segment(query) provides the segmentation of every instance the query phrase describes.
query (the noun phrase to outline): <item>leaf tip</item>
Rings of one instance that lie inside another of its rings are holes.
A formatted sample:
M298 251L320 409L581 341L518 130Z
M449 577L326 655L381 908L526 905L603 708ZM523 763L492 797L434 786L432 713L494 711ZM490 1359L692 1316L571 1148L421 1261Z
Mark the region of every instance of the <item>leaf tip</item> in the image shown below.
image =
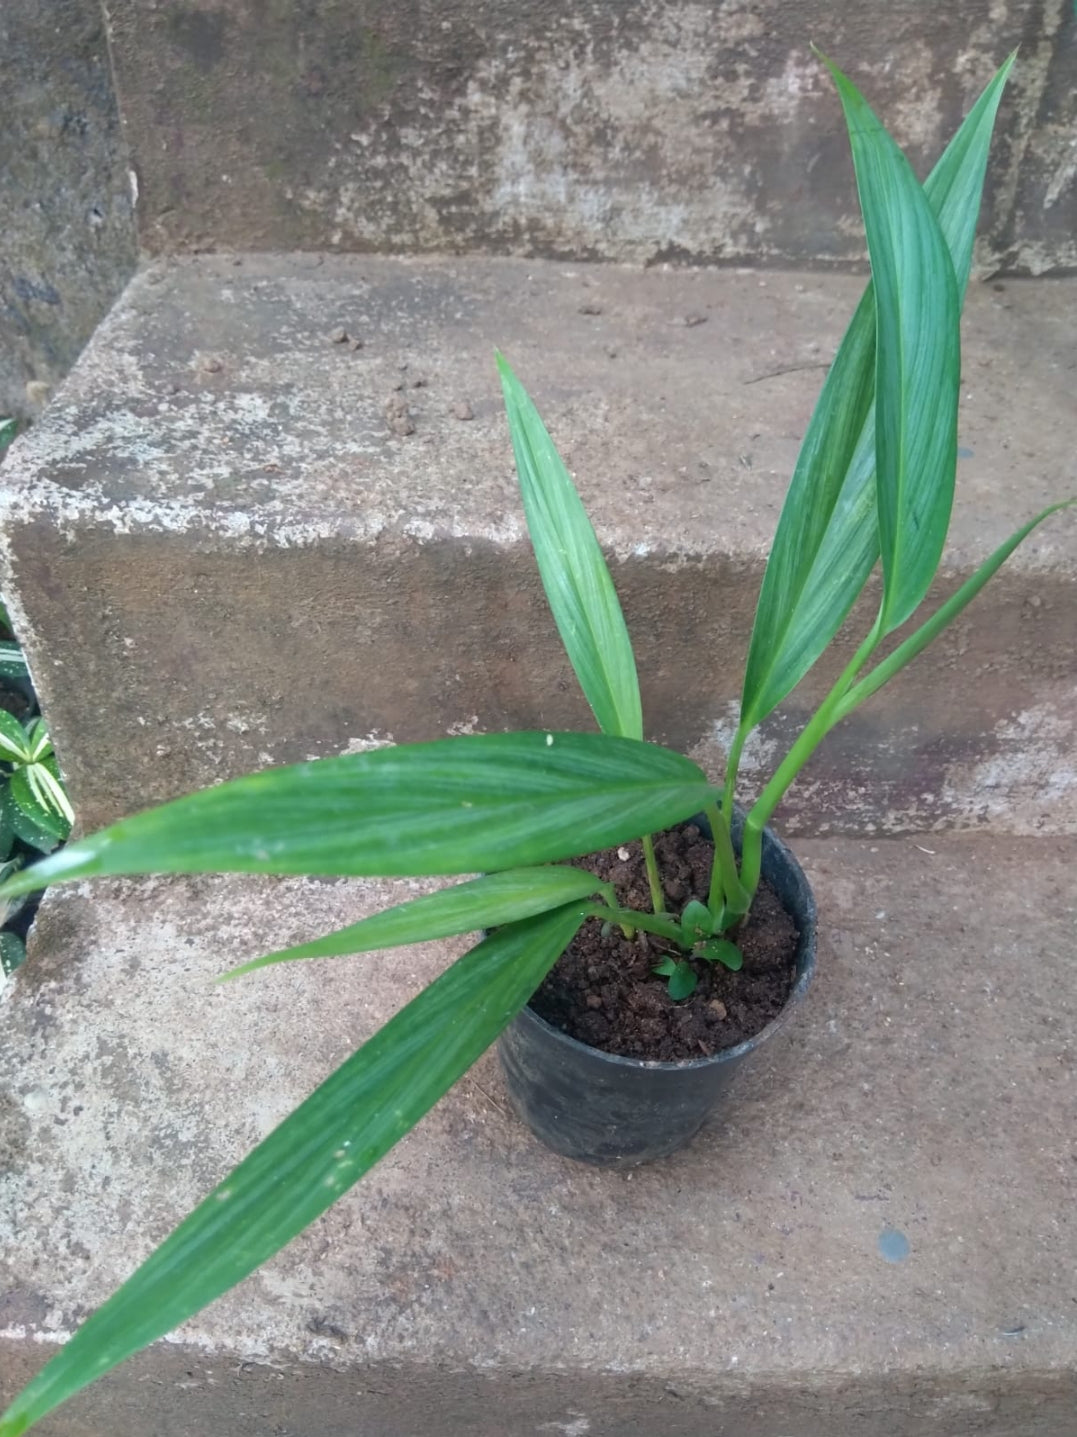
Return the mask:
M844 76L837 66L823 50L813 42L810 42L810 48L812 53L831 73L836 80L839 77L844 79Z

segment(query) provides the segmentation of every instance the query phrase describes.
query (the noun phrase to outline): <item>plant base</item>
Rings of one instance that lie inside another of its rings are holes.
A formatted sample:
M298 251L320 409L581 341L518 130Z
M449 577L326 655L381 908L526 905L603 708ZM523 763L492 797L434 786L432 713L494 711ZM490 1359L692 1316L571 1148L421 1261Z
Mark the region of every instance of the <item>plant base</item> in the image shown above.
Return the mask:
M816 905L805 875L789 850L768 830L764 838L763 875L795 922L798 932L795 982L784 1007L772 1021L750 1039L705 1057L677 1062L643 1060L604 1052L568 1036L528 1007L523 1010L501 1036L499 1052L511 1104L521 1119L542 1142L564 1156L604 1166L633 1166L667 1156L691 1141L751 1054L787 1021L804 997L815 967ZM705 820L698 818L692 821L709 835Z

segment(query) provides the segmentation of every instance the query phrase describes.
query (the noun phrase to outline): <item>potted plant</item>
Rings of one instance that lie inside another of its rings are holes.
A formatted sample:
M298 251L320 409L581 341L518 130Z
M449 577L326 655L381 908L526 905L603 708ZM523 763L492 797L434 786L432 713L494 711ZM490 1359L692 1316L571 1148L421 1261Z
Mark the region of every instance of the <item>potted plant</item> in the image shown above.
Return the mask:
M43 1369L0 1419L0 1437L13 1437L130 1354L175 1327L262 1264L345 1192L405 1134L518 1014L588 918L609 925L609 935L648 933L666 946L655 977L674 1006L710 971L737 973L746 924L768 863L766 825L781 797L825 734L911 660L964 608L1015 548L1053 509L1029 519L951 598L904 637L894 637L922 602L942 554L954 486L959 365L958 326L990 136L1009 61L987 88L923 187L851 82L833 69L849 130L874 275L826 379L794 473L764 578L746 666L740 722L720 789L685 757L644 742L634 662L610 575L571 482L531 401L503 360L499 361L529 527L551 608L601 732L472 735L271 769L177 800L78 841L2 885L0 897L94 875L208 871L381 876L483 875L370 917L340 932L245 965L354 953L484 928L485 936L359 1049L217 1187ZM872 629L743 820L739 854L733 840L735 782L744 739L816 662L880 560L883 597ZM714 844L702 893L668 905L653 838L699 814L709 822ZM561 861L639 840L651 904L626 909L611 881Z

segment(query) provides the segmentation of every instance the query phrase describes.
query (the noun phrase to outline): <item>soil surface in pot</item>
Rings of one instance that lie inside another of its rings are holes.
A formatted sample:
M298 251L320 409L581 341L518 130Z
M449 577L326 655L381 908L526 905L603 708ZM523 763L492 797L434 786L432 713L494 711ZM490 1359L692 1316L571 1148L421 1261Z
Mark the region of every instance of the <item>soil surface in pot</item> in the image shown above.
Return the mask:
M616 925L603 937L603 923L590 919L555 965L529 1004L541 1017L579 1041L612 1054L655 1061L677 1061L708 1056L746 1040L762 1030L783 1008L794 982L798 929L769 885L762 882L746 922L729 934L744 954L743 969L734 973L721 964L695 960L698 985L691 997L675 1003L669 996L666 981L651 970L671 948L662 938L640 932L630 942ZM713 847L694 825L686 824L654 838L669 913L677 916L691 899L707 900ZM573 861L615 885L620 905L651 911L650 895L641 843L636 842Z

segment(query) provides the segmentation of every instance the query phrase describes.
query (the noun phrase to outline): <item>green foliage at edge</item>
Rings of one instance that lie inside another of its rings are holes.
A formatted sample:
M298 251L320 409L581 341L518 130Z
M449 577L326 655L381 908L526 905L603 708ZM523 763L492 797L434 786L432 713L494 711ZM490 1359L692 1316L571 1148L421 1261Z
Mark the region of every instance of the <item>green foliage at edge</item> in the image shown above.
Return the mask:
M403 877L465 874L541 864L602 849L688 818L713 796L715 790L698 767L678 753L643 742L606 735L542 732L470 735L269 769L182 798L135 816L71 844L0 887L0 898L52 884L98 876L146 873L237 872Z

